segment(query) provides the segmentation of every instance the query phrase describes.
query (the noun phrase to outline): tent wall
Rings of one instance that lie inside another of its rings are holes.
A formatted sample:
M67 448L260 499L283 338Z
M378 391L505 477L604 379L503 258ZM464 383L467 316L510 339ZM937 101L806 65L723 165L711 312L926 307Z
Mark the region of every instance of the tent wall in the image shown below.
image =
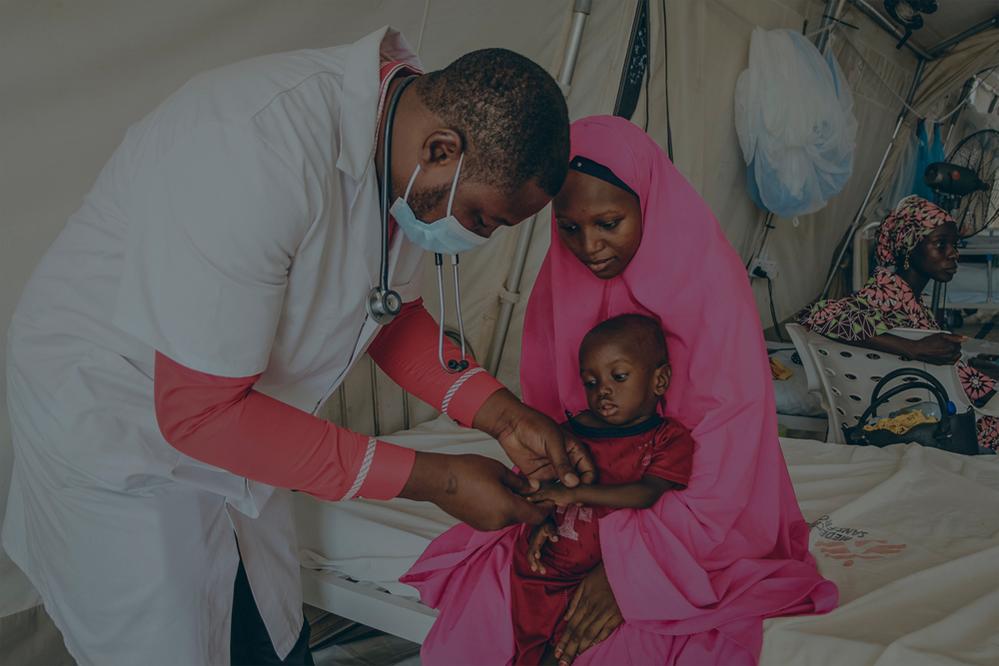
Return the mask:
M669 58L664 58L661 0L651 0L651 71L648 83L648 121L645 116L645 93L639 101L633 121L645 127L662 146L666 146L665 64L669 66L670 110L675 162L709 203L736 249L746 259L755 250L763 215L751 202L745 190L745 169L734 128L734 90L737 77L747 65L750 37L754 27L801 29L807 20L810 31L818 27L825 9L824 0L668 0ZM774 286L778 317L787 316L813 299L820 290L836 244L861 201L888 141L900 107L896 95L905 95L917 63L908 51L897 52L891 39L863 16L851 11L843 17L861 29L846 36L834 35L831 44L852 89L859 126L854 173L846 188L824 210L796 221L777 219L766 249L782 270ZM569 101L571 118L612 111L632 21L632 12L618 12L618 26L599 19L588 23ZM522 287L498 376L516 392L518 385L518 363L525 302L549 241L549 222L546 216L536 227ZM766 284L756 283L756 297L763 327L771 326ZM486 305L480 334L491 328L499 290ZM594 2L595 17L603 4Z
M750 37L754 27L800 29L807 23L811 30L818 28L825 9L824 0L670 0L666 3L669 25L669 85L675 163L707 200L736 249L747 259L757 246L763 215L750 201L745 190L745 169L734 128L734 90L737 77L747 65ZM773 287L778 317L789 316L819 293L834 249L866 191L890 137L900 105L897 97L906 95L917 63L909 51L897 51L891 38L857 11L845 13L844 19L861 28L846 35L834 34L830 42L853 92L859 127L854 173L846 188L821 211L796 221L775 219L766 252L781 268ZM571 118L612 111L632 24L634 2L625 12L619 3L596 1L586 29L569 101ZM466 258L464 276L476 274L477 280L462 280L462 292L467 301L465 323L477 355L484 357L496 315L502 284L492 280L503 275L516 241L516 230L504 230L502 240ZM651 0L651 70L648 82L648 121L644 92L632 120L646 128L661 145L666 146L665 66L661 0ZM521 332L525 302L549 241L549 213L544 210L536 226L521 291L499 369L499 378L516 391ZM327 417L369 432L373 424L369 367L355 369L348 380L343 401L337 395L326 406ZM402 395L384 376L377 386L380 402L378 423L384 432L404 423L400 401L381 398ZM766 283L755 281L756 296L763 327L771 326ZM409 423L416 423L434 414L428 407L412 399ZM432 273L427 272L424 292L431 312L436 313Z
M292 2L233 0L92 0L84 4L51 0L9 0L0 6L0 191L3 241L0 245L0 319L4 330L30 271L77 206L128 127L195 73L257 54L346 43L388 23L402 30L430 68L440 67L467 50L502 45L525 54L555 74L560 64L571 18L573 0L424 0L299 0ZM736 248L746 258L753 250L761 216L745 194L744 169L732 120L735 79L746 65L752 28L818 28L826 4L821 0L669 0L669 86L676 162L712 207ZM777 220L766 250L782 270L775 285L778 315L784 316L803 305L819 291L836 241L849 223L888 140L900 104L875 77L876 71L899 96L905 93L916 62L864 17L851 13L844 17L861 28L831 40L854 93L860 129L854 176L843 193L824 210L799 221ZM611 112L633 20L635 0L594 0L569 97L571 117ZM462 287L466 330L477 356L484 357L494 328L499 299L519 231L503 229L492 243L464 258ZM6 662L34 623L37 595L0 552L0 663ZM523 308L549 239L549 217L544 210L535 227L522 288L499 371L500 378L516 390ZM345 390L328 401L324 414L361 431L373 431L371 366L365 360L348 378ZM662 29L662 0L650 0L652 19L648 130L665 145L665 64ZM402 392L378 374L379 427L384 433L403 426ZM0 517L6 500L11 454L4 382L0 382ZM411 399L409 421L412 425L434 415L429 407ZM424 277L428 308L436 314L436 290L430 265ZM765 290L756 290L762 319L769 325ZM646 125L644 96L633 120ZM847 37L874 67L862 66ZM30 646L16 660L25 663Z
M915 92L911 105L917 115L907 114L899 136L910 135L914 130L918 117L941 118L950 113L961 100L964 82L971 77L999 64L999 29L990 29L976 35L950 49L944 57L927 65ZM896 144L887 159L885 170L876 183L873 200L882 199L882 207L891 206L891 202L884 202L884 193L889 187L890 175L900 164L904 152L902 146ZM867 217L876 219L879 208L874 207ZM964 135L958 134L950 137L957 140ZM971 115L977 111L972 104ZM981 96L985 97L986 90L982 89Z
M734 246L746 260L758 249L764 214L752 204L746 193L745 168L734 127L734 94L736 79L747 64L752 28L803 30L811 33L819 28L827 4L821 0L671 0L666 3L669 22L669 82L675 161L711 206ZM894 49L895 42L864 16L851 9L842 18L860 29L837 28L829 41L852 91L859 128L853 174L843 191L818 212L795 220L775 219L766 247L767 255L778 263L779 273L773 285L777 317L787 317L816 297L822 286L834 249L864 195L890 137L900 105L894 94L905 96L917 63L910 51ZM664 84L661 56L653 59L650 133L665 144ZM764 329L771 326L766 282L754 280L754 289ZM793 100L773 100L777 104L794 104ZM659 34L652 42L663 43ZM652 0L654 9L662 4ZM877 77L887 80L887 88Z

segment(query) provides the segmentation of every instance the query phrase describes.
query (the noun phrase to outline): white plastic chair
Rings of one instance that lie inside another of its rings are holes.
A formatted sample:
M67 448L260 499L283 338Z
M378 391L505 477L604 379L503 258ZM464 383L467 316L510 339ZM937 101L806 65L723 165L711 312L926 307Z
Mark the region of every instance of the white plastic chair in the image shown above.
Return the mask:
M801 358L810 390L818 392L829 419L829 442L844 443L842 425L852 426L857 423L870 403L870 397L877 382L890 371L902 368L917 368L930 374L941 383L960 414L971 406L961 385L955 367L934 365L904 359L893 354L847 345L812 332L797 324L788 324L786 328ZM914 391L893 398L879 409L879 416L884 416L909 404L936 400L929 391ZM939 331L896 329L891 334L912 339L919 339Z

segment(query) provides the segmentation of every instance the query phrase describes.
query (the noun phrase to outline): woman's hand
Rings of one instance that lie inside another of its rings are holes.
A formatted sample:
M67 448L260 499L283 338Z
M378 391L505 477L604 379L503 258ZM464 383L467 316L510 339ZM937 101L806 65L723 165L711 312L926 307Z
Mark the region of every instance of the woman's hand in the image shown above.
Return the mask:
M571 600L566 615L567 625L555 649L554 655L559 661L560 666L564 664L571 664L575 657L594 645L604 640L619 626L624 622L602 563L601 562L582 581Z
M513 463L529 478L537 482L558 479L566 486L574 487L581 483L592 483L595 479L595 469L589 452L572 434L564 431L550 418L524 405L508 390L502 389L491 396L475 416L473 427L489 434L497 439Z
M911 351L908 355L914 360L921 361L936 365L951 365L957 362L961 356L961 343L965 340L964 336L945 333L935 333L922 339L913 341L909 346Z

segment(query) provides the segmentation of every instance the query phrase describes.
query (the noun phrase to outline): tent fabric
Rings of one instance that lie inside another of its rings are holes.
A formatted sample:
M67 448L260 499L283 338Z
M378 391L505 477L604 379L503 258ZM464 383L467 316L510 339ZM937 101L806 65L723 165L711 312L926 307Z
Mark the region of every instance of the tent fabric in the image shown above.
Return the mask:
M921 117L933 118L947 113L959 102L964 82L972 76L999 64L999 29L990 29L963 41L938 60L927 63L910 105L916 116L908 112L900 130L899 137L905 137L915 132L915 125ZM889 209L894 205L887 200L894 194L892 187L894 174L903 169L907 151L903 141L895 143L887 158L884 170L876 182L871 199L876 205L867 211L864 220L873 221L880 211ZM959 135L951 137L953 145L960 139Z
M671 118L673 126L674 162L709 204L734 247L747 260L759 246L764 213L755 207L746 193L745 165L740 152L734 124L735 82L747 63L753 27L814 31L820 24L827 5L819 0L775 0L770 2L727 0L670 0L666 3L669 25L669 77ZM844 37L839 29L831 35L830 45L854 97L853 111L858 124L853 174L842 191L820 211L793 219L775 219L765 253L778 264L779 274L772 287L778 317L789 317L820 292L837 242L847 228L868 187L894 126L898 109L895 95L905 95L917 61L908 50L895 50L895 42L867 18L850 6L841 18L861 28ZM649 131L662 146L666 143L662 36L659 28L662 3L652 0L652 60ZM769 300L765 280L752 281L762 325L770 328ZM645 124L644 100L640 100L634 121ZM857 49L844 43L847 36ZM890 92L878 78L888 81Z
M0 330L3 337L15 303L34 265L76 208L127 129L195 73L259 54L347 43L387 23L404 32L428 68L440 67L468 50L499 45L528 55L554 74L558 69L571 23L572 1L400 0L301 0L291 3L232 0L95 0L83 4L54 0L21 0L4 4L0 25L0 142L0 194L4 243L0 244ZM745 175L734 127L733 102L736 77L746 66L752 29L818 27L826 2L819 0L651 0L649 95L642 94L633 120L665 146L665 71L668 66L675 163L710 205L734 246L747 259L757 246L761 215L745 193ZM863 65L837 32L830 41L852 91L859 128L853 178L823 211L794 221L777 220L766 249L782 270L773 287L779 317L792 313L818 293L833 249L864 195L895 123L898 101L872 76L875 72L903 96L916 66L914 58L864 17L850 9L843 18L862 29L848 36L872 65ZM570 117L612 112L634 15L635 0L593 0L569 97ZM486 247L462 259L463 310L470 343L480 359L486 354L519 230L504 230ZM403 427L402 391L365 360L348 378L345 388L325 405L322 414L356 430L372 433L376 414L383 434ZM522 284L498 377L516 391L520 337L527 295L547 248L549 229L545 222L535 225ZM37 595L4 554L0 552L0 645L26 626L5 619L38 603ZM0 517L5 506L11 458L4 382L0 382ZM435 416L433 409L411 398L408 421L414 425ZM423 282L428 309L436 316L436 289L429 266ZM765 284L753 284L762 320L769 320ZM663 6L669 18L669 58L664 58ZM980 42L975 59L988 53L988 41ZM372 407L372 386L377 389L377 413ZM946 89L947 72L940 70L940 87ZM5 341L0 339L0 363L3 367Z

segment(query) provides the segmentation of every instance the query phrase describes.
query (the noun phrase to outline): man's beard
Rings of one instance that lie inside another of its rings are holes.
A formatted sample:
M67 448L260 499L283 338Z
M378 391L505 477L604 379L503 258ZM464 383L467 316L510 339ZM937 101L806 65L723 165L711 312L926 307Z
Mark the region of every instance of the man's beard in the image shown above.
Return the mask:
M415 216L420 220L427 223L433 223L437 218L432 218L437 210L442 211L439 217L443 217L446 213L442 202L446 204L446 199L450 191L450 185L442 185L423 189L415 189L411 191L407 201Z

